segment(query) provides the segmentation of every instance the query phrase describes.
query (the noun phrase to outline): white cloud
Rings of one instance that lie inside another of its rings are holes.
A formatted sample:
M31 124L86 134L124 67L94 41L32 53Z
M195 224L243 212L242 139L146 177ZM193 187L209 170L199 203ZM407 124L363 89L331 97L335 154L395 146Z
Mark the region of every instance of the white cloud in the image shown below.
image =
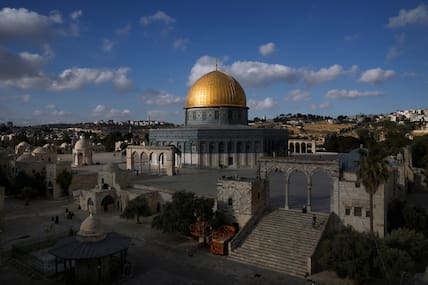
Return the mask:
M357 34L346 35L344 38L344 40L349 42L354 41L358 39L359 39L359 34L355 33Z
M24 103L28 103L31 99L31 95L29 94L23 94L25 95L20 95L19 97L22 102Z
M57 10L52 10L54 11L50 11L49 19L53 22L59 24L61 24L63 21L61 13Z
M121 67L116 70L112 69L81 68L75 67L66 69L58 75L47 75L37 69L33 70L27 66L28 69L18 70L13 73L10 73L14 70L9 70L7 74L3 75L0 68L0 87L4 87L24 89L36 88L45 89L53 91L61 91L79 89L88 85L105 83L110 81L118 92L126 92L132 90L132 82L127 76L127 74L130 69L126 67Z
M226 71L236 77L238 81L244 85L249 87L262 86L268 86L273 84L279 82L285 81L289 83L294 83L298 81L300 77L299 70L286 66L278 64L269 64L261 62L253 61L236 61L230 67L226 67Z
M80 24L79 22L80 18L83 14L82 10L75 10L77 11L73 11L70 15L72 22L70 25L69 30L70 35L76 37L80 36Z
M105 69L81 68L71 68L63 71L51 84L49 88L56 91L61 91L69 89L78 89L86 85L93 84L99 84L108 81L112 80L114 76L114 70Z
M70 18L74 21L80 20L79 19L83 14L82 10L75 10L77 11L72 11L74 12L70 13Z
M103 105L100 104L96 106L92 111L94 113L100 113L105 111L106 109L107 108Z
M344 74L344 72L343 67L337 64L335 64L327 68L322 68L317 71L309 70L304 70L303 73L303 78L306 83L311 86L317 85L327 81L330 81Z
M149 16L144 16L140 18L140 23L145 26L146 26L152 23L153 22L159 22L163 23L167 25L175 23L176 20L162 11L158 11L154 14Z
M179 114L178 111L172 111L174 112L162 110L148 110L147 112L148 118L149 116L151 120L167 121L171 119L171 117L176 116Z
M211 71L215 70L217 59L213 57L207 56L201 56L203 57L199 58L192 68L188 79L187 85L190 86L198 79L203 75Z
M49 104L45 106L47 107L45 108L50 109L56 109L56 105L54 104Z
M106 39L103 40L103 42L102 47L103 51L107 52L111 52L113 48L114 44L115 43L111 41L111 40L106 38Z
M402 33L395 35L394 38L397 43L402 45L403 44L406 42L407 37L405 33L403 31Z
M31 39L44 42L52 35L51 24L56 23L59 21L57 13L52 17L42 15L24 8L14 9L16 8L4 8L0 10L0 39L4 40L23 39Z
M127 24L127 25L121 28L116 29L115 34L121 36L125 36L129 34L132 28L132 27L130 23Z
M266 57L273 54L275 52L276 48L276 47L275 43L271 42L265 44L260 46L259 48L259 52L262 56Z
M71 112L67 112L63 110L53 110L51 114L51 115L56 116L66 116L71 114Z
M143 97L142 97L145 103L149 105L165 105L180 104L184 103L185 99L185 98L177 96L174 95L162 90L148 89L146 89L143 93Z
M251 109L258 110L262 110L271 109L274 105L274 100L270 97L268 97L263 100L256 100L250 99L248 103L248 105Z
M43 112L39 110L34 110L32 113L33 116L39 116L43 115Z
M402 9L399 11L399 15L394 17L389 18L388 23L386 26L389 28L393 28L402 27L413 24L427 24L428 22L428 14L427 7L424 5L420 5L415 8L410 10Z
M131 113L129 109L125 109L121 110L114 108L108 108L104 105L98 104L93 110L92 108L91 116L94 117L113 119L116 118L123 118L129 116Z
M369 83L378 84L383 82L394 77L395 75L395 71L391 70L384 70L380 68L373 68L375 69L371 69L364 71L361 75L359 81L365 83Z
M386 57L386 61L391 61L397 57L398 57L400 53L399 49L395 47L391 47L390 49L389 47Z
M328 81L333 80L338 77L346 74L358 72L358 66L354 65L350 70L344 70L342 66L335 64L327 68L322 68L317 71L304 68L295 68L279 64L272 64L256 61L238 61L234 62L230 65L223 65L221 61L217 62L216 58L205 55L198 59L192 68L189 75L187 84L191 86L195 81L208 72L215 70L216 62L220 64L222 70L233 76L245 87L266 87L280 82L295 83L303 79L306 84L310 86L316 85Z
M319 104L311 104L310 107L312 110L326 109L331 107L331 103L329 102L323 102Z
M46 61L41 55L27 52L22 52L18 54L14 54L0 46L0 81L7 79L12 79L21 77L26 76L34 76L38 74L41 67Z
M307 100L311 98L311 96L309 92L301 89L294 89L296 90L291 90L288 94L285 99L287 101L298 101Z
M183 50L183 51L186 50L189 43L189 40L184 38L180 38L176 39L173 43L173 48Z
M133 88L133 82L127 77L127 73L131 70L127 67L120 67L115 73L115 75L113 79L113 85L117 91L122 92L127 92L132 90Z
M343 90L334 89L327 91L326 96L327 98L336 99L355 99L363 97L372 97L381 96L385 95L381 92L377 91L367 91L349 90L341 89Z

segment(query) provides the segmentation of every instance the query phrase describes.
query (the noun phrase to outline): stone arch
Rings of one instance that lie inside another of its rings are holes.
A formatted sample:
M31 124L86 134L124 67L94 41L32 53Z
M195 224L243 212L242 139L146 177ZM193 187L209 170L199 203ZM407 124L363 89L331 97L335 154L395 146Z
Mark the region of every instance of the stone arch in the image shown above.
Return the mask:
M104 212L109 212L107 211L112 210L115 206L115 202L114 198L110 195L106 195L102 200L101 202L101 206L103 207Z
M332 174L329 170L321 168L316 168L311 171L311 203L312 211L319 212L329 212L330 206L330 200L333 195L333 179ZM329 188L328 192L324 191Z
M302 142L301 145L301 153L307 153L306 144L307 143Z
M290 153L294 153L295 152L295 148L294 143L290 143L289 150L290 148Z
M295 153L300 153L301 149L300 151L300 145L301 144L297 143L295 145Z
M147 153L148 152L141 152L140 157L140 171L141 173L145 172L149 172L150 170L150 162L149 157Z
M132 169L136 169L136 166L139 162L139 155L137 151L133 151L135 152L132 152Z
M87 201L87 208L88 212L92 213L94 212L94 208L95 206L93 201L92 198L88 198Z
M308 191L307 191L310 179L310 175L304 169L296 168L289 168L285 175L286 187L288 190L285 194L286 207L294 209L302 209L303 206L308 207L310 204Z

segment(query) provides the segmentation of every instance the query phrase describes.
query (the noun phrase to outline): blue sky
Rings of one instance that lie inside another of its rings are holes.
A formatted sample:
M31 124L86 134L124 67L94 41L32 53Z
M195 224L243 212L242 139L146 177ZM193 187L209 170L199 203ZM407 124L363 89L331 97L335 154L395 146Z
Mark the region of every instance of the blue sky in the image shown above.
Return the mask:
M182 123L184 119L183 109L189 86L199 77L215 68L215 61L219 62L220 69L234 76L246 90L250 118L265 115L269 118L282 113L311 113L335 116L340 114L385 113L408 108L428 108L428 1L161 1L6 1L0 5L0 123L11 120L18 125L105 120L140 120L148 118Z

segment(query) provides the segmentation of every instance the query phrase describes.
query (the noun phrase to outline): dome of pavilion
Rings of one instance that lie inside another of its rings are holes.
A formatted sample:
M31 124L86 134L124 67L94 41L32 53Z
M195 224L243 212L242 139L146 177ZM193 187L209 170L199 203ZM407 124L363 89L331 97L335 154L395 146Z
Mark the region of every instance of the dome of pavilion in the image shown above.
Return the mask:
M46 154L50 153L49 149L48 149L44 147L39 147L35 148L32 152L34 155L39 154Z
M232 107L247 108L246 101L246 96L244 91L238 81L231 76L220 71L216 70L208 73L199 78L190 89L188 94L185 109L201 107Z
M91 214L82 222L79 232L77 234L77 238L81 241L98 241L103 240L106 236L105 232L101 224L100 220Z
M91 149L91 145L89 139L87 139L83 136L80 136L80 138L76 143L74 147L75 150L86 150Z

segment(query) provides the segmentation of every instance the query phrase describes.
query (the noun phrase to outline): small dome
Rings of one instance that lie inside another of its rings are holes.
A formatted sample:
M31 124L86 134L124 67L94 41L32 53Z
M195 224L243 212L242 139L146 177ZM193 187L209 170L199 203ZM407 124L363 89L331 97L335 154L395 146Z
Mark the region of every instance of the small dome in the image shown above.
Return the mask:
M91 148L91 144L90 141L83 136L80 136L80 138L76 143L74 147L75 150L87 150Z
M64 142L60 145L62 149L63 148L67 148L68 147L68 143Z
M247 108L246 103L246 96L244 91L239 82L229 75L225 73L216 70L208 73L203 76L196 81L191 88L188 94L185 108L187 109L197 107L234 107Z
M15 160L18 162L29 162L36 161L36 158L30 153L32 152L26 151Z
M87 242L91 242L103 240L106 236L105 232L103 228L99 219L97 218L91 213L82 223L79 231L77 234L77 239L81 241Z
M43 148L47 148L51 147L51 145L47 143L47 144L44 145Z
M34 149L32 153L35 154L47 154L51 152L47 149L48 148L43 147L38 147Z
M25 148L31 147L30 146L30 144L28 142L24 141L20 142L17 146L18 148L22 148L20 147Z
M117 165L118 164L111 163L107 163L105 166L104 164L103 171L113 173L114 171L114 173L118 171L119 169Z

